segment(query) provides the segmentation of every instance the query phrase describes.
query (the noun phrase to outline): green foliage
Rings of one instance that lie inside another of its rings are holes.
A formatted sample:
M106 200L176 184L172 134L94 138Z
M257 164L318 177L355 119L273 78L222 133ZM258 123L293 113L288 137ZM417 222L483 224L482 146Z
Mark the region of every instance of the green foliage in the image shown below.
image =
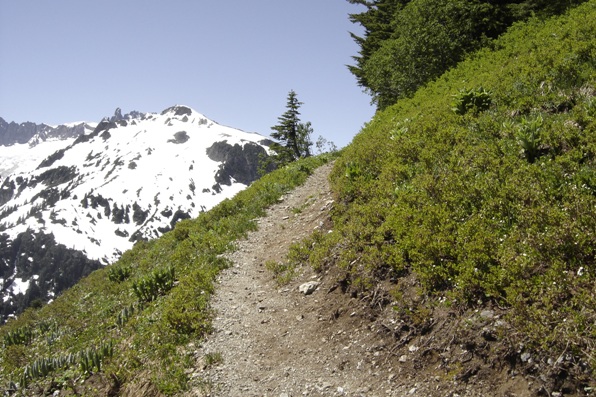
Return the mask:
M465 115L466 113L471 112L475 115L481 112L489 109L492 103L491 94L483 88L479 87L480 88L468 90L462 90L456 95L454 95L455 99L452 109L453 112L461 116Z
M141 303L142 302L151 302L159 296L165 294L173 287L176 280L174 267L170 266L164 269L157 269L155 270L147 276L145 276L140 279L133 282L132 287L133 291Z
M287 262L267 261L265 263L265 268L272 273L276 281L280 285L286 285L292 280L295 275L295 271L296 267L295 264Z
M95 371L101 371L102 364L104 360L113 356L114 351L113 346L113 341L101 343L98 347L90 348L79 353L79 359L78 361L79 367L82 373L89 373Z
M373 288L408 277L429 302L444 302L461 311L495 304L506 310L511 342L558 356L567 351L592 372L596 365L593 354L596 318L596 232L596 64L596 3L591 1L564 16L547 21L536 19L517 25L493 43L492 48L483 50L411 96L379 112L337 159L331 179L336 196L333 233L318 234L292 247L285 263L267 265L284 277L306 262L319 271L335 265L344 275L347 287L372 294ZM126 278L105 269L94 272L47 306L26 312L0 329L3 340L22 340L18 330L32 330L26 343L9 344L0 353L1 378L19 380L9 387L41 387L47 378L33 373L72 376L72 365L85 375L100 370L125 382L140 380L153 384L164 394L178 394L187 384L188 342L199 340L210 330L209 300L217 273L230 264L220 255L233 248L233 242L258 226L254 220L289 190L304 182L313 169L334 157L327 155L295 161L261 178L239 194L193 220L183 221L157 241L137 243L111 269L128 269ZM400 303L394 307L416 326L425 327L430 317L429 305ZM416 31L432 36L433 29L443 29L433 46L458 29L449 18L472 3L453 2L443 27L432 25ZM392 9L387 1L369 2L387 5L383 18L401 10L418 8L418 17L428 11L420 7L443 3L413 0ZM93 346L106 339L119 348L104 352ZM453 112L453 94L458 92L461 111ZM437 59L421 56L432 70ZM485 87L471 92L459 91L467 87ZM395 290L393 296L414 301ZM422 50L422 40L412 51Z
M221 353L220 352L217 352L213 353L207 353L205 356L205 365L208 367L214 366L223 363L223 358Z
M351 36L360 47L359 56L352 57L356 60L356 66L349 66L349 70L356 76L359 85L363 87L369 87L366 74L362 70L363 66L370 57L381 45L386 40L390 38L394 29L392 25L395 13L402 7L410 1L404 0L399 1L393 0L347 0L348 2L366 6L367 11L357 14L350 14L350 22L361 24L366 33L364 37L360 37L352 33Z
M4 336L4 346L7 347L13 345L17 345L19 344L26 345L30 343L33 337L33 331L30 326L26 326L17 329L13 331L8 331Z
M25 366L18 378L18 385L11 382L11 387L15 390L24 389L33 381L40 378L44 378L56 371L61 370L65 370L73 366L77 365L83 374L88 374L94 371L100 372L102 364L107 358L111 358L114 352L113 341L101 343L98 347L91 348L81 351L77 354L72 353L51 357L46 357L38 358L30 364Z
M322 136L319 136L316 141L315 145L317 149L317 153L315 154L321 154L330 152L331 153L337 152L337 148L333 141L328 141L328 140Z
M533 163L539 156L540 143L541 143L540 133L544 119L540 116L531 119L523 118L518 128L517 138L526 158L529 163Z
M302 123L299 117L300 114L299 109L303 103L299 101L295 92L291 90L288 95L287 102L287 110L278 119L279 123L271 128L274 132L271 133L271 137L279 141L271 145L271 149L275 152L275 155L269 156L261 166L261 170L269 168L271 162L277 167L285 165L300 158L308 157L312 154L310 149L313 144L310 137L314 133L310 122Z
M512 324L511 341L555 354L573 351L574 358L596 369L592 351L596 334L596 295L593 288L596 277L596 191L596 62L596 3L592 0L561 17L544 20L535 18L524 24L517 24L493 43L492 48L482 50L411 96L378 113L338 158L332 174L333 187L338 195L333 218L334 230L308 252L308 262L320 270L332 264L345 273L349 287L366 292L380 284L379 279L394 280L413 279L426 299L448 303L454 309L465 310L488 304L508 308L507 321ZM422 323L427 316L426 307L402 306L403 316ZM404 9L429 3L413 0Z
M216 274L215 270L207 271L203 268L194 270L190 273L185 275L180 281L179 287L174 290L164 305L163 317L168 327L178 334L203 336L211 330L210 326L211 312L209 309L209 299L213 292L213 281Z
M130 318L135 312L135 306L131 304L131 305L121 310L116 319L116 325L122 328L128 321Z
M367 6L366 12L350 15L351 21L362 25L365 29L365 37L352 36L360 47L360 56L354 57L357 65L348 67L356 77L359 84L369 92L379 109L383 109L400 99L412 96L417 89L436 79L471 53L486 45L505 31L513 22L526 19L535 14L543 16L555 15L564 12L568 7L579 4L583 0L571 1L517 0L496 2L484 0L377 0L369 1L347 0Z
M323 234L319 231L315 231L308 237L299 242L293 243L290 247L287 255L284 261L280 262L274 261L267 261L265 264L266 269L273 273L276 280L279 285L286 285L293 279L296 274L298 268L312 263L313 258L311 258L312 250L323 241Z
M108 279L113 282L122 282L129 278L132 272L132 271L131 267L128 267L124 266L118 267L110 266L108 269Z

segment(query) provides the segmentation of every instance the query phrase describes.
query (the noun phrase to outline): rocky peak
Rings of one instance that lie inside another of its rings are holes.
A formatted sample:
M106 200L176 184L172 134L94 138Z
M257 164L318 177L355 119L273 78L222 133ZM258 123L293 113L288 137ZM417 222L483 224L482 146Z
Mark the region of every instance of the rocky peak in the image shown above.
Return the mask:
M173 116L182 116L186 115L188 116L192 115L193 111L188 107L180 105L175 105L164 110L161 114L164 115L170 114Z
M119 107L115 109L114 114L112 117L108 118L104 118L104 121L114 122L131 120L136 119L142 119L146 115L145 113L134 110L130 112L123 115L120 107Z

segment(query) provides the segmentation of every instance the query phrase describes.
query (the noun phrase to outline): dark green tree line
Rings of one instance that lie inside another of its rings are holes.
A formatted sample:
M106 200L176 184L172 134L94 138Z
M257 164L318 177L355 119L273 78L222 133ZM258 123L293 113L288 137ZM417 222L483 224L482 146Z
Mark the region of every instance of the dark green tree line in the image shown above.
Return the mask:
M486 45L501 34L514 22L535 15L545 17L563 12L568 8L586 0L346 0L351 3L366 6L365 12L350 15L350 20L364 28L363 36L351 35L360 47L359 56L354 56L355 64L348 66L360 85L371 95L373 103L381 110L400 99L411 96L418 88L433 80L458 63L468 54Z

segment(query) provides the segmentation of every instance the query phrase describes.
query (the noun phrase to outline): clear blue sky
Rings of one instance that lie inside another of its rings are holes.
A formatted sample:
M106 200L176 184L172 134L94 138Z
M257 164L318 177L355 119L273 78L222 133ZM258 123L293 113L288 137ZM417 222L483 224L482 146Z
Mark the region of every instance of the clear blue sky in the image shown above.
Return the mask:
M360 27L348 21L348 13L360 13L361 7L342 0L92 0L0 0L0 116L8 121L56 124L77 121L99 121L119 107L125 113L131 111L157 112L176 104L187 105L219 123L244 130L268 135L285 109L287 94L292 88L304 104L301 108L301 120L312 122L315 140L320 134L343 148L374 114L370 100L347 69L358 49L348 32L361 33Z

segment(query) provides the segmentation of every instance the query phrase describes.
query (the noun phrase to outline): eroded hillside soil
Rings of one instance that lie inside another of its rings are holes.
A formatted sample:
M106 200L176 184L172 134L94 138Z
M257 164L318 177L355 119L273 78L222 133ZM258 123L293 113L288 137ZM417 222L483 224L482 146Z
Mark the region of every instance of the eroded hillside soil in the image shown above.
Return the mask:
M464 319L455 320L451 314L438 310L416 328L401 321L394 304L380 288L365 296L353 295L342 283L343 276L338 271L328 271L318 275L306 266L298 269L298 274L289 284L280 286L265 265L266 261L282 261L292 243L302 240L318 228L326 232L333 232L329 212L334 204L328 182L328 175L332 165L326 165L316 170L304 185L286 195L259 220L259 229L238 243L238 250L229 256L235 264L221 274L212 306L215 312L214 331L202 345L190 346L196 359L196 367L189 370L193 385L188 396L470 396L501 396L562 395L550 392L554 386L537 373L535 377L521 376L507 350L497 340L494 327L503 326L498 308L471 313ZM299 286L311 280L321 283L312 294L306 295L299 291ZM530 365L532 358L526 357L526 366Z

